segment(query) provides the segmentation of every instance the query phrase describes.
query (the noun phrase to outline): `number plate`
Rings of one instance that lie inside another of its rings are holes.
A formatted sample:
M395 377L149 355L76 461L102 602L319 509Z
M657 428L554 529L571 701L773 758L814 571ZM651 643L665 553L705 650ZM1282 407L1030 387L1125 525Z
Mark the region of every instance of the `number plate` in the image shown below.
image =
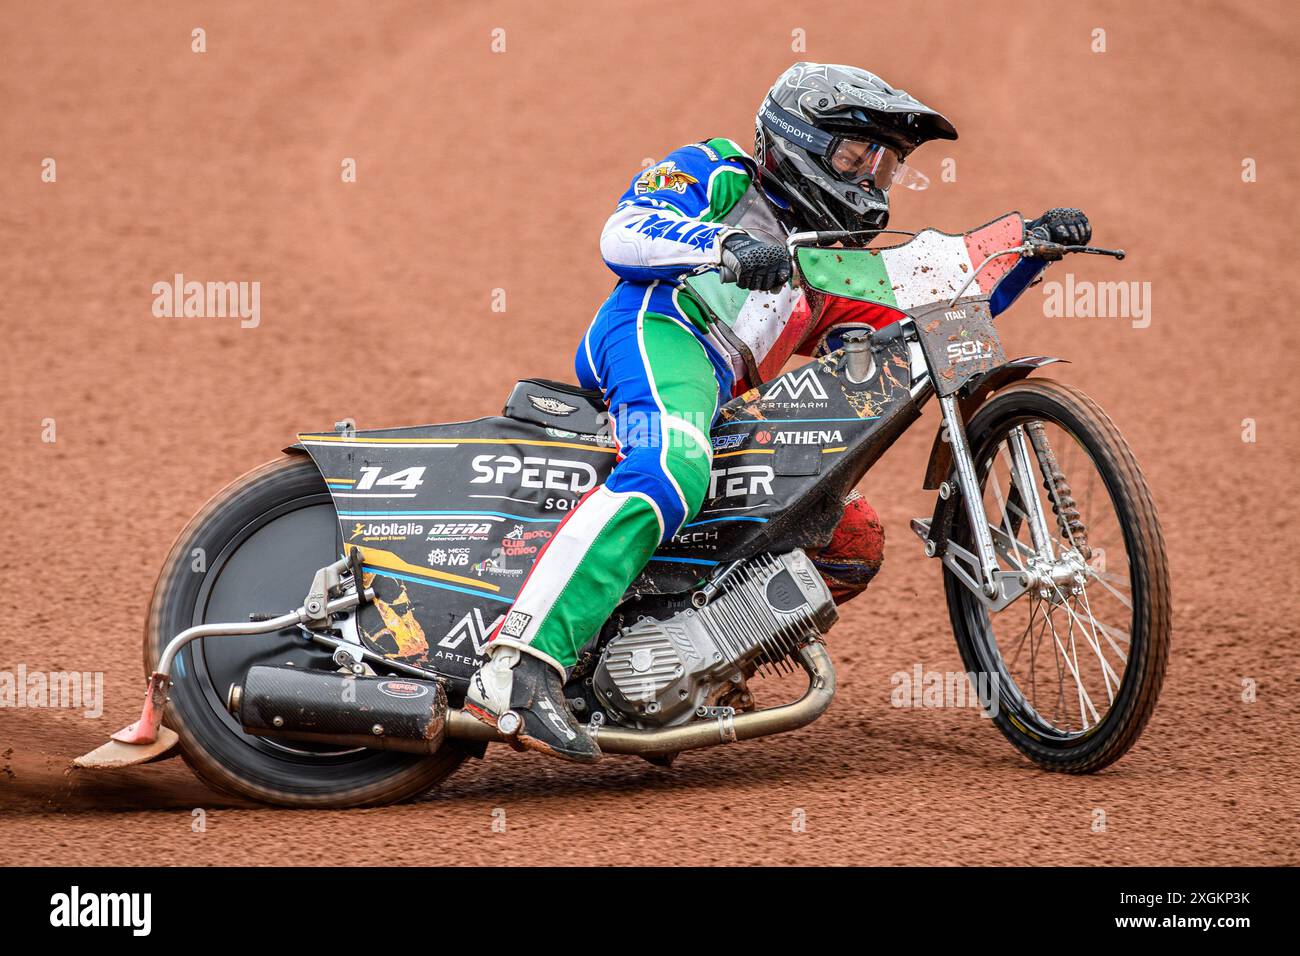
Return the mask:
M1007 362L986 298L967 298L950 307L944 302L911 311L914 319L938 395L944 397L955 393L971 379L988 372Z

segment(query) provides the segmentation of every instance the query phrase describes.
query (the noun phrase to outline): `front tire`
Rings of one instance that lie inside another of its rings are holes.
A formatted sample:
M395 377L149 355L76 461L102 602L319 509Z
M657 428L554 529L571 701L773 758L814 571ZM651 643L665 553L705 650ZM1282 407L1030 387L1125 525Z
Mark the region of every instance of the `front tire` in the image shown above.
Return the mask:
M993 720L1015 747L1044 770L1074 773L1095 772L1123 756L1139 738L1156 705L1165 674L1171 634L1169 579L1162 531L1145 479L1128 445L1110 418L1081 390L1049 380L1027 380L1001 391L977 411L966 429L991 528L1000 536L1004 569L1017 555L1027 568L1034 559L1024 489L1015 479L1009 443L1018 427L1028 438L1032 473L1058 555L1074 551L1083 563L1074 584L1035 588L1002 611L992 614L947 567L944 573L950 620L967 671L986 681L987 698L997 700ZM1055 496L1034 449L1055 447L1048 459L1056 462L1061 476ZM951 539L967 551L976 551L964 510L955 523ZM1078 518L1081 534L1070 526L1071 516Z
M386 804L414 796L451 775L467 754L451 742L431 756L272 741L245 734L223 704L227 690L255 662L334 670L329 654L286 631L276 635L210 638L192 642L177 658L172 671L173 684L165 722L178 733L184 759L202 780L219 790L287 807L335 808ZM145 631L144 669L151 673L167 642L182 630L205 622L247 620L249 613L282 613L301 604L314 572L341 554L341 540L332 500L318 470L308 457L296 455L270 462L245 474L211 499L182 531L163 565L153 595Z

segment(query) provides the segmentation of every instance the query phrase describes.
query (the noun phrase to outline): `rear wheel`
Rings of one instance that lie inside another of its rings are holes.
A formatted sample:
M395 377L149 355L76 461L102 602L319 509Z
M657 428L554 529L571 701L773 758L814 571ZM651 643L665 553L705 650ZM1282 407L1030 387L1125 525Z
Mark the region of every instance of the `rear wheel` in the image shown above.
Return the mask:
M219 789L262 801L293 807L341 807L384 804L413 796L451 775L467 754L451 742L430 756L267 740L245 734L223 703L231 683L240 683L253 663L335 670L329 652L304 643L291 630L272 635L210 638L193 642L176 658L166 723L179 733L184 758L204 781ZM168 641L182 630L207 622L247 620L250 613L282 613L301 604L315 571L341 554L340 533L331 497L315 465L306 457L294 456L271 462L244 475L210 500L180 535L164 565L155 588L145 632L144 653L146 671L151 672Z
M1002 568L1034 574L1051 563L1057 578L1036 586L1002 611L992 612L946 567L945 588L954 632L966 669L985 681L983 701L996 700L994 722L1014 745L1043 769L1077 773L1093 772L1120 758L1139 738L1156 704L1165 673L1171 630L1168 572L1161 529L1146 482L1127 444L1107 415L1081 391L1050 380L1029 380L1004 389L976 412L966 429L986 511ZM1033 495L1042 504L1052 562L1043 562L1030 532ZM971 529L963 511L955 523L951 541L974 553ZM1022 443L1028 474L1015 467L1014 443Z

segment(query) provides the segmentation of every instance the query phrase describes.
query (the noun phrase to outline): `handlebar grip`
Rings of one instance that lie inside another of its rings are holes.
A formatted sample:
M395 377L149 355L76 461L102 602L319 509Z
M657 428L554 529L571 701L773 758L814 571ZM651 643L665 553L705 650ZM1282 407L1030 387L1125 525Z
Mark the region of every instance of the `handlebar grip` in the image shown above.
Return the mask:
M738 277L732 270L725 266L719 266L718 272L719 276L719 280L723 283L735 283Z
M1026 258L1032 258L1050 262L1060 261L1068 250L1065 246L1054 242L1046 241L1039 241L1033 243L1025 254Z

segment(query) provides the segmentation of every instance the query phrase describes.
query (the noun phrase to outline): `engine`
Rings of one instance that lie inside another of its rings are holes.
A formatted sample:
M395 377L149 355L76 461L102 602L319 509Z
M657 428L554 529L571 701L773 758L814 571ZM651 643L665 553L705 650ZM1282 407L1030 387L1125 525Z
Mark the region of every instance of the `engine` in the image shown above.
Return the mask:
M684 610L664 620L645 618L619 632L606 646L593 675L594 692L613 712L612 716L639 726L663 726L684 722L728 689L743 683L746 676L765 664L780 665L799 647L828 630L838 618L832 595L809 558L800 549L781 555L764 554L754 558L730 575L719 593L704 606Z

